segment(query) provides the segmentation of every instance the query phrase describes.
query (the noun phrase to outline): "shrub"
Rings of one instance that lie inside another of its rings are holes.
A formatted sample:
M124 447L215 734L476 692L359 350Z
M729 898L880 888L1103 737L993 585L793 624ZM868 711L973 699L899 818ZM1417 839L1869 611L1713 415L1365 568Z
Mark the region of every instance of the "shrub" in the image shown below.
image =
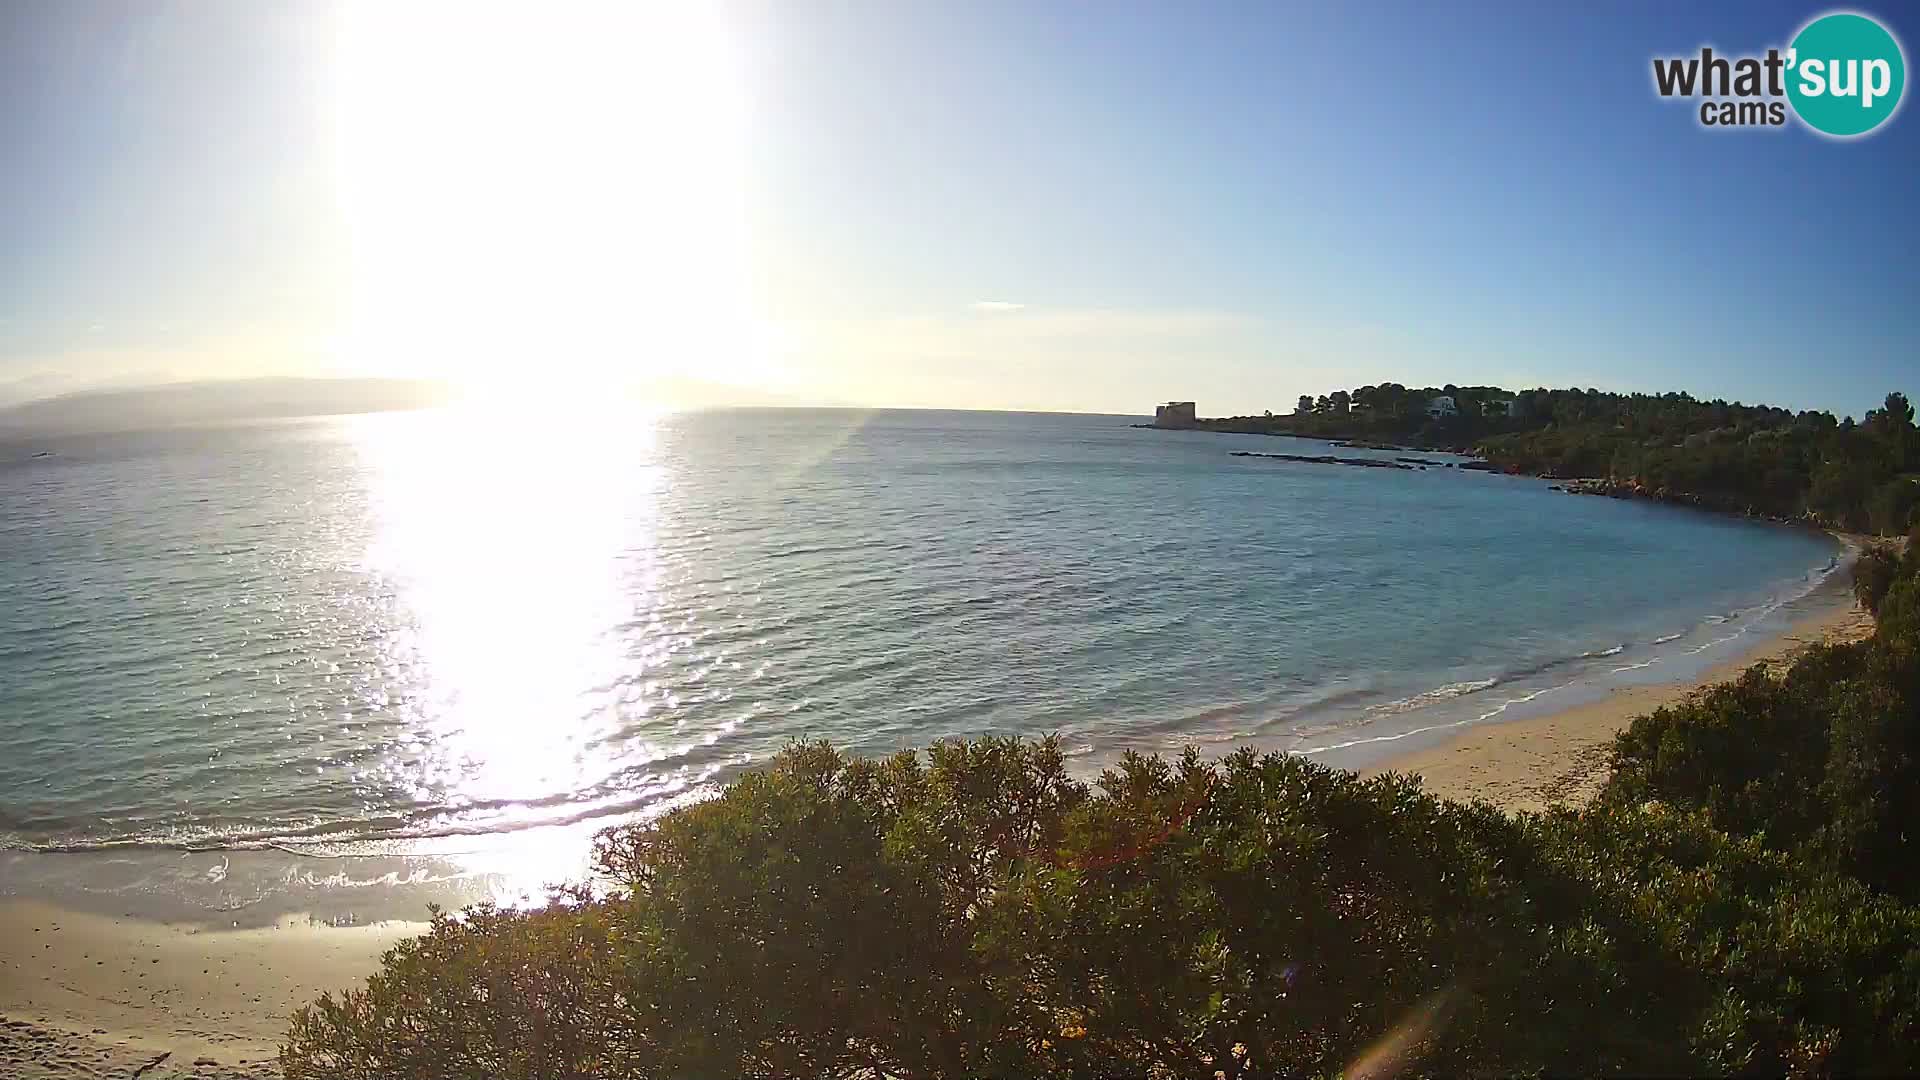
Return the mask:
M1131 757L1092 788L1064 776L1055 744L983 741L880 762L847 760L821 745L796 746L708 803L602 838L601 863L629 883L621 892L534 914L478 909L396 949L366 989L326 998L297 1015L282 1060L289 1077L1035 1076L1332 1074L1373 1052L1416 1058L1444 1072L1554 1072L1601 1067L1646 1071L1686 1068L1683 1018L1602 932L1581 888L1543 859L1532 832L1489 808L1440 803L1404 776L1360 780L1291 757L1239 753L1218 764Z
M1830 688L1861 667L1864 646L1844 645L1813 648L1779 681L1757 666L1733 682L1721 684L1635 720L1615 740L1611 756L1613 771L1602 798L1630 805L1656 799L1704 811L1717 827L1741 835L1767 830L1777 842L1798 843L1812 835L1826 818L1818 787L1826 768L1828 739L1825 719Z
M1860 606L1870 612L1877 612L1881 601L1898 575L1901 559L1890 547L1883 544L1872 544L1863 549L1854 562L1852 570L1853 593Z
M1907 576L1895 582L1884 594L1877 609L1880 635L1890 641L1920 642L1920 573L1911 572ZM1920 563L1920 559L1910 557L1909 562Z
M621 1006L617 973L619 949L611 907L592 902L525 913L480 905L454 917L435 910L429 931L390 950L366 987L320 998L294 1015L280 1061L286 1080L437 1080L442 1077L511 1077L529 1080L646 1075L648 1034L636 1026L645 1020Z
M1218 763L1131 756L1091 787L1065 777L1055 744L986 740L878 762L845 759L823 745L796 746L708 803L603 837L599 859L627 888L536 913L475 909L394 950L366 988L319 1001L296 1016L281 1062L290 1080L341 1078L1212 1076L1327 1075L1397 1063L1437 1073L1681 1072L1783 1068L1803 1059L1880 1067L1901 1062L1911 1027L1913 913L1832 875L1713 829L1706 815L1619 805L1535 820L1436 800L1403 775L1362 780L1287 756L1240 752Z
M1687 1037L1699 1073L1758 1075L1843 1075L1911 1073L1920 1061L1913 1048L1920 1031L1920 911L1874 893L1849 877L1814 868L1753 838L1736 839L1715 828L1703 814L1666 808L1607 805L1580 814L1562 813L1540 823L1551 835L1542 847L1593 890L1595 906L1627 931L1653 936L1663 947L1639 975L1660 982L1666 1002L1696 1008Z

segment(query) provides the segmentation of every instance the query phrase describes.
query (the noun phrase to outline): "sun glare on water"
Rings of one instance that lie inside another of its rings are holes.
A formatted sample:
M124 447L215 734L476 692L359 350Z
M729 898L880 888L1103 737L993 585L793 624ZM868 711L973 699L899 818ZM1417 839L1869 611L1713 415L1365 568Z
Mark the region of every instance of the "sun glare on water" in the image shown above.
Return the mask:
M391 587L395 614L379 652L400 697L385 712L404 726L368 776L377 790L406 793L427 816L411 823L412 835L434 850L459 852L467 871L494 879L502 902L584 875L591 832L633 812L654 812L703 793L719 766L683 760L704 733L654 722L673 705L672 692L659 684L660 672L689 641L665 622L673 601L663 584L657 530L672 477L656 446L658 417L627 409L622 421L524 427L521 413L469 408L360 417L349 422L362 457L374 529L363 567Z
M350 239L348 327L338 349L341 367L365 373L449 379L481 395L520 403L579 399L642 387L648 380L689 375L745 384L760 374L759 332L749 294L744 178L746 98L733 35L712 6L700 4L355 3L342 9L336 43L337 186Z

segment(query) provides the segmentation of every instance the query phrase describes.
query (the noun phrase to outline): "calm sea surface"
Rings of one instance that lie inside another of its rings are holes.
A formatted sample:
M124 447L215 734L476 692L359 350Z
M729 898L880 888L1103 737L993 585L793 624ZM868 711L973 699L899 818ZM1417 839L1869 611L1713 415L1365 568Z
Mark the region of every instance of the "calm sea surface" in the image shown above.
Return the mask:
M1406 746L1404 737L1556 704L1616 681L1675 676L1735 648L1832 567L1837 546L1823 536L1650 505L1554 494L1540 481L1442 469L1404 473L1230 457L1231 450L1328 453L1324 442L1131 429L1134 418L976 413L774 410L527 423L445 411L5 444L0 457L0 847L39 850L266 847L317 854L432 848L544 826L586 827L695 798L797 738L824 738L866 755L967 735L1059 733L1076 761L1091 769L1119 752L1252 742L1348 764Z

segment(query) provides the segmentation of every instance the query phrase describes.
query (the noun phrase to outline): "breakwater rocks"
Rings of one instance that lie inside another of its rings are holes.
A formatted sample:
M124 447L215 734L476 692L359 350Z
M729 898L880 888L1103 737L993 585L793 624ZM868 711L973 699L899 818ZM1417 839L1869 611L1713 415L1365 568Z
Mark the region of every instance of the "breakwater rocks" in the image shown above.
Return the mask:
M1412 471L1419 467L1402 463L1377 459L1349 458L1327 455L1322 456L1236 451L1229 456L1274 459L1301 463L1343 465L1361 467L1394 469Z
M1331 445L1340 448L1350 448L1400 452L1413 452L1423 448L1359 439L1333 441Z
M1379 468L1409 471L1423 470L1428 466L1368 458L1351 458L1328 455L1298 455L1279 453L1263 453L1244 451L1232 452L1230 456L1274 459L1302 463L1340 465L1369 468Z
M1494 466L1485 461L1472 461L1456 463L1413 457L1398 457L1391 461L1377 458L1354 458L1331 455L1304 455L1234 451L1229 456L1266 458L1302 463L1339 465L1369 468L1379 468L1409 471L1425 471L1430 468L1456 468L1472 471L1496 471Z

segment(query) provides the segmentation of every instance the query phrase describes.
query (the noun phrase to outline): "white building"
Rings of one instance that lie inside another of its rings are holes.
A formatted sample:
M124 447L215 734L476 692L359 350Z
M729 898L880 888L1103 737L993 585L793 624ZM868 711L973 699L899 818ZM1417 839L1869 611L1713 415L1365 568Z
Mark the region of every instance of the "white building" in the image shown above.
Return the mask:
M1455 400L1452 396L1443 394L1432 398L1427 407L1427 414L1433 418L1456 416L1458 411Z

